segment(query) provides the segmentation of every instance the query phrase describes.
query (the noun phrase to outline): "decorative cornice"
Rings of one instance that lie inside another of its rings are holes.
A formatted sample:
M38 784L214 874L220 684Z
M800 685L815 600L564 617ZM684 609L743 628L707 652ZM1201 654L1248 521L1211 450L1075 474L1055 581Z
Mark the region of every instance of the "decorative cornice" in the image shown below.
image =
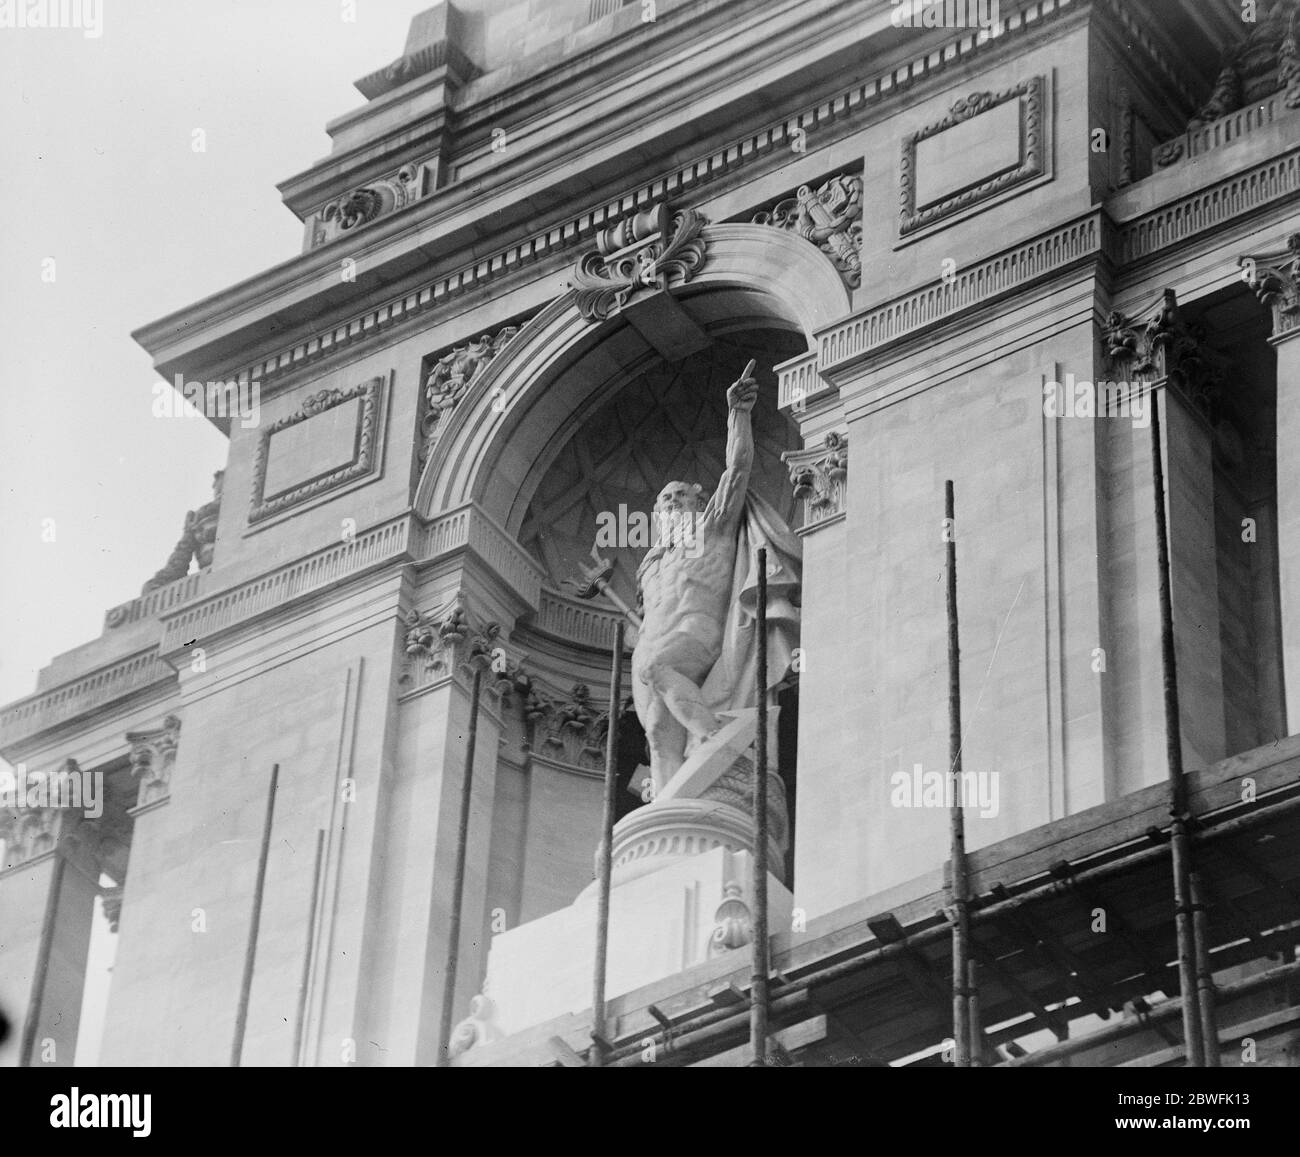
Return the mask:
M536 606L543 572L525 552L474 505L465 505L427 522L413 515L401 515L359 533L349 541L334 545L165 615L160 651L164 655L178 651L197 637L210 641L226 630L235 629L366 572L401 561L425 563L467 550L480 558L526 606Z
M530 625L537 631L572 644L586 645L608 654L614 625L624 617L621 611L612 608L604 609L549 588L541 587L537 613Z
M700 213L690 208L674 215L670 223L668 206L661 203L600 232L597 237L597 248L578 259L570 283L576 291L576 305L581 316L588 321L604 321L623 308L638 290L665 291L673 284L683 284L704 266L708 251L701 232L707 222Z
M783 452L782 460L787 464L795 498L804 500L804 530L841 516L846 509L848 457L848 434L832 431L825 436L822 446Z
M1168 167L1179 161L1196 157L1241 140L1265 128L1282 116L1290 116L1293 106L1286 105L1284 93L1279 92L1247 106L1225 114L1209 123L1200 124L1157 146L1152 153L1153 168L1157 170Z
M377 377L351 387L320 390L305 399L297 412L280 419L262 429L256 449L251 503L248 519L250 525L375 472L380 457L379 426L384 378ZM276 433L354 399L360 399L355 454L347 465L275 495L266 496L265 485L271 439Z
M111 629L155 617L172 607L187 602L199 594L207 577L207 572L197 571L166 585L157 587L131 601L109 609L105 614L104 629Z
M1118 225L1117 258L1125 265L1138 261L1269 204L1294 198L1300 191L1300 150L1292 150L1193 193L1168 202L1149 212Z
M457 346L436 359L424 382L424 412L420 426L421 443L418 458L420 469L424 467L451 413L464 397L481 370L518 334L520 326L503 327L494 335L484 335L473 342Z
M793 232L816 245L833 263L848 286L855 288L861 284L862 210L863 181L859 173L833 176L814 190L809 184L802 185L793 196L782 199L753 217L753 223L767 225Z
M1280 250L1239 258L1243 278L1259 299L1272 313L1274 338L1288 337L1300 331L1300 233L1293 233L1286 240L1286 247Z
M55 687L20 700L0 710L0 750L6 750L19 741L27 739L95 709L145 689L175 682L177 673L150 648Z
M1044 78L1035 76L999 93L977 92L954 102L948 115L905 137L902 143L899 235L905 239L908 235L1043 175L1047 169L1043 111ZM1023 102L1023 131L1019 164L969 188L945 197L933 205L918 207L916 185L916 150L919 143L1012 99Z
M854 130L861 118L873 116L878 106L899 97L933 75L964 67L973 54L1002 47L1015 37L1043 28L1048 21L1076 10L1069 0L1039 0L1020 7L1003 18L999 36L982 38L980 28L957 35L939 51L931 49L763 127L751 131L602 205L586 208L537 233L438 276L420 286L283 347L249 365L231 367L218 375L224 380L260 381L264 384L312 362L324 360L395 327L416 319L430 309L482 287L494 279L573 247L657 200L676 198L761 161L783 165L794 142L800 147L816 132L829 140ZM167 341L158 322L158 337L144 337L151 349ZM168 321L175 326L185 324L183 313Z
M821 330L817 335L818 372L823 375L844 369L914 334L1083 263L1100 259L1109 247L1101 214L1094 212L958 271L952 279L931 283ZM803 360L787 363L781 374L781 404L791 404L798 377L807 378L807 364ZM805 398L815 391L807 389Z
M167 715L161 728L146 731L128 732L125 737L130 747L130 765L132 776L139 780L136 808L142 809L165 803L169 797L172 769L175 762L181 723L175 715Z

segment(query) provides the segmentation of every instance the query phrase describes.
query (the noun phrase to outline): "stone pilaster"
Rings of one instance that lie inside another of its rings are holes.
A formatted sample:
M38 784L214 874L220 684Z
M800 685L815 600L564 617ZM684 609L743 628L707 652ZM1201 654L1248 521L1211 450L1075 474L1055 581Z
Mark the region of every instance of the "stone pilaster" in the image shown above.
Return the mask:
M0 941L0 971L7 979L8 995L22 1002L11 1010L20 1024L36 1018L31 1056L19 1059L34 1066L71 1066L74 1059L98 874L95 832L85 832L77 810L68 806L27 806L26 800L51 798L51 788L42 793L40 782L63 773L80 775L80 767L70 758L56 772L28 774L19 769L20 805L0 811L0 837L5 843L5 856L0 878L0 926L6 930ZM47 955L41 965L46 920L52 919Z
M1133 390L1147 394L1147 404L1160 406L1173 614L1184 761L1190 771L1225 757L1225 721L1214 509L1213 422L1218 386L1216 360L1183 319L1173 291L1168 290L1151 316L1134 320L1112 312L1102 336L1110 372L1121 389L1113 396L1134 403ZM1152 467L1150 437L1134 439L1137 510L1151 511ZM1135 596L1151 607L1147 647L1159 647L1159 620L1154 585L1149 590L1138 589ZM1149 517L1150 534L1137 550L1148 550L1150 566L1138 568L1153 584L1159 580L1153 569L1157 551L1153 513ZM1159 684L1150 687L1158 703Z
M1290 235L1281 249L1240 258L1242 277L1272 314L1272 333L1269 340L1277 355L1276 394L1276 477L1279 584L1287 730L1294 732L1300 724L1300 233Z

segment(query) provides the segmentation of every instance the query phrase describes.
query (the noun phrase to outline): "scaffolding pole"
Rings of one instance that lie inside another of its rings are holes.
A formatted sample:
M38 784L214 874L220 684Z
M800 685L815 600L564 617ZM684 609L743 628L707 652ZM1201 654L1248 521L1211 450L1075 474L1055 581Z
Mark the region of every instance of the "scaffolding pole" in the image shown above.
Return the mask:
M957 607L954 484L950 479L945 484L945 516L943 525L947 559L946 587L948 639L950 780L953 792L950 814L951 889L953 913L952 953L953 1003L953 1034L956 1067L972 1067L972 1044L977 1031L972 1014L974 1002L970 945L969 889L965 851L964 816L962 801L962 749L960 683L960 658Z
M752 972L750 1022L751 1066L766 1065L769 1010L768 876L767 725L767 550L760 547L757 552L758 569L756 699L758 713L755 752L753 807L754 850L752 891L754 910L753 915Z
M273 822L279 772L278 762L272 768L263 833L255 881L251 919L236 1017L235 1030L231 1052L231 1067L239 1067L241 1062L256 954L264 892L265 880Z
M308 990L313 954L317 910L319 898L326 831L318 828L313 876L302 971L300 977L298 1002L292 1051L292 1065L302 1066L302 1045L307 1012Z
M1191 863L1186 780L1182 760L1181 726L1173 626L1169 553L1159 395L1152 390L1150 427L1157 556L1164 708L1171 823L1171 847L1177 945L1185 1049L1188 1067L1204 1067L1206 1062L1201 1009L1196 997L1198 951L1191 892Z
M44 996L58 908L66 866L65 852L61 839L56 844L51 876L43 914L37 960L33 972L32 990L21 1039L18 1067L30 1067Z
M616 622L611 664L602 829L599 863L599 888L593 990L592 1036L593 1044L587 1059L589 1067L602 1067L609 1044L605 1034L606 1006L606 981L612 864L612 841L615 822L617 777L619 754L619 722L625 630L625 624L621 618Z
M445 976L439 1035L438 1067L446 1067L450 1061L450 1041L457 974L467 852L468 831L470 818L474 761L476 752L477 731L482 677L482 664L474 663L465 763L462 785L455 863L452 889Z

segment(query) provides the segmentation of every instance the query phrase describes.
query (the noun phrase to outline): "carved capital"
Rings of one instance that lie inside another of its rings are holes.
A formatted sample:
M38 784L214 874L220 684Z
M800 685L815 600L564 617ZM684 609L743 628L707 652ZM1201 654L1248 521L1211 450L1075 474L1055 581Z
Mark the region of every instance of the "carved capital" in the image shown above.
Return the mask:
M76 775L81 773L75 760L68 759L57 773L27 773L20 763L16 772L5 772L0 779L0 797L7 805L0 808L0 838L5 845L3 869L15 868L54 851L64 833L63 817L68 808L46 805L49 801L48 779L62 773Z
M1277 251L1239 258L1243 279L1256 294L1261 302L1273 312L1273 337L1288 335L1300 327L1300 233L1294 233L1287 238L1285 248Z
M525 715L534 725L534 751L564 764L597 771L604 766L605 739L608 728L608 711L602 712L592 700L589 687L585 684L575 684L567 695L548 695L536 687L525 701Z
M861 284L862 208L863 181L859 175L838 175L815 188L809 185L801 186L796 193L754 216L753 223L772 226L796 233L816 245L833 263L848 286L855 288Z
M127 733L126 738L130 746L130 766L133 777L139 780L137 807L142 808L165 802L169 797L172 771L175 761L181 722L176 716L168 715L159 729Z
M406 632L404 640L405 664L399 683L405 685L423 686L454 673L458 663L470 671L477 667L490 671L489 689L503 695L516 688L516 680L527 678L499 644L500 626L494 622L479 622L470 614L465 593L459 589L447 602L430 611L411 610L405 617Z
M623 308L639 290L666 290L670 285L688 282L707 260L707 245L701 234L707 220L692 208L675 215L669 224L667 205L661 204L602 230L597 239L597 249L583 256L576 265L571 281L580 315L588 321L604 321Z
M1218 420L1218 397L1225 381L1221 359L1207 348L1203 331L1186 323L1180 311L1174 291L1166 289L1160 303L1146 319L1132 319L1117 311L1110 312L1102 329L1103 352L1110 372L1119 380L1166 383L1177 391L1212 424Z
M781 456L787 465L795 496L805 502L805 527L809 527L836 517L844 512L846 503L848 456L848 435L843 433L833 432L827 434L821 447L813 447L798 451L786 451Z
M448 418L486 367L519 332L519 326L506 326L494 335L483 335L475 341L456 347L436 359L424 382L424 416L421 421L419 462L421 467L426 463L447 423Z

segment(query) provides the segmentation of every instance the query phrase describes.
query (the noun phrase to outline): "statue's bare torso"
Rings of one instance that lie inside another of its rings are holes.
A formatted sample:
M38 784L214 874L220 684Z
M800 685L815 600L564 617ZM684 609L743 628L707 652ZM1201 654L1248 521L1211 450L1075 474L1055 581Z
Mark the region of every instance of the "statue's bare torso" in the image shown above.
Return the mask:
M698 689L720 656L736 561L738 523L742 512L754 452L749 414L758 390L752 378L745 376L728 390L729 412L726 469L704 511L696 510L699 487L673 481L664 487L656 503L656 512L677 522L675 533L664 535L646 556L639 573L644 615L632 659L633 693L638 715L647 732L654 789L661 790L682 765L689 737L700 741L717 730L721 722L703 702Z

